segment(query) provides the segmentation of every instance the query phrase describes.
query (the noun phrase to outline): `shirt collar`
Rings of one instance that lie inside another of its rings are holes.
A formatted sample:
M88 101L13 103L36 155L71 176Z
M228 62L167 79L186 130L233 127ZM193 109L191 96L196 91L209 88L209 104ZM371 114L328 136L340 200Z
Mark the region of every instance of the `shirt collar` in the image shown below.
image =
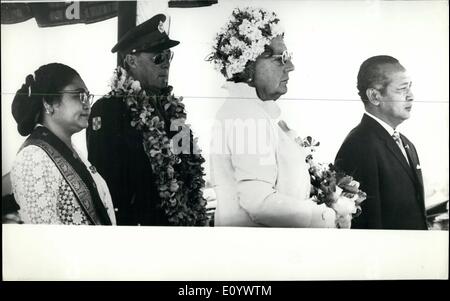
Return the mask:
M366 110L365 114L373 119L377 122L388 132L391 137L397 129L393 128L385 122L382 120L373 115L374 114L368 113Z

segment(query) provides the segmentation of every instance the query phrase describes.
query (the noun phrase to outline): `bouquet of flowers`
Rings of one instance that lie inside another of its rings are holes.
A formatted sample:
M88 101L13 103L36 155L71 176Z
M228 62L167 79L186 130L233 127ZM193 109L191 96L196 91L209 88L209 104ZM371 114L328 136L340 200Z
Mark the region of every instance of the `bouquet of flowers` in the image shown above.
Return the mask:
M320 144L309 136L303 139L297 137L296 142L305 149L309 153L306 157L306 161L310 166L309 171L312 185L311 192L311 197L319 204L325 204L336 211L337 215L337 224L338 228L349 228L352 218L356 217L361 213L361 209L360 205L367 197L366 193L359 189L360 183L355 180L351 177L340 171L336 170L333 164L323 164L315 162L312 154Z

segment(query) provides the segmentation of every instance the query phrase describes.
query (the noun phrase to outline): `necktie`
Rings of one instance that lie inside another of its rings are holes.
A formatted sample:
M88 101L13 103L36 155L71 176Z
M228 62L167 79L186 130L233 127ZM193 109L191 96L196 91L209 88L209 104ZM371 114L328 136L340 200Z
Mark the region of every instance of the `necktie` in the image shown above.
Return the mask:
M408 163L409 165L409 162L407 154L402 142L399 132L395 131L394 132L392 135L393 138L396 143L399 147L406 160Z
M288 127L287 123L283 120L279 120L278 123L278 125L283 131L287 136L294 140L297 138L297 133L293 130Z
M280 120L279 119L278 124L283 131L285 132L289 132L290 130L290 128L289 128L284 120Z

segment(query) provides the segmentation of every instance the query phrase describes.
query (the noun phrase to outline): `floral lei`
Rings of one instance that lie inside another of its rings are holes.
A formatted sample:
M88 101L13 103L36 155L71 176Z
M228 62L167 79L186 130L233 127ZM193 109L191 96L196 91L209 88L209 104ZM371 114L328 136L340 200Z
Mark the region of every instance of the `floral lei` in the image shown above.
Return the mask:
M171 92L171 87L162 96L149 95L140 87L140 82L134 80L123 68L119 67L114 71L114 75L110 83L112 90L106 97L121 97L126 104L132 116L131 126L142 132L144 149L150 161L155 176L161 202L160 206L164 211L170 224L182 226L198 226L205 225L207 221L206 208L206 201L201 190L206 186L203 178L204 172L202 165L204 160L197 145L197 139L193 139L189 154L174 154L172 140L173 135L169 136L166 130L165 119L171 122L176 120L179 131L176 135L189 136L184 138L191 139L192 134L189 125L185 123L186 115L182 98L176 98Z

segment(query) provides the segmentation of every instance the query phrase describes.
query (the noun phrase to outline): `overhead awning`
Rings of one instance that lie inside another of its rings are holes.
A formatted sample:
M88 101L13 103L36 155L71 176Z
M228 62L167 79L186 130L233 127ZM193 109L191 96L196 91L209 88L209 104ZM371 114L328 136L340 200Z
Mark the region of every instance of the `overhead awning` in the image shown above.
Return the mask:
M216 0L169 0L168 3L169 8L176 8L176 7L180 8L199 7L210 6L214 4L216 4L219 2Z
M118 13L118 1L94 1L90 2L55 2L33 3L1 3L1 24L13 24L23 22L35 17L38 27L48 27L72 24L83 23L87 24L102 21L111 18L116 17Z
M1 24L13 24L23 22L35 17L38 27L47 27L83 23L87 24L101 21L118 16L119 6L125 7L127 2L137 2L135 1L96 1L78 2L52 2L30 3L1 3ZM168 1L168 8L184 8L208 6L218 3L218 0L172 0Z

